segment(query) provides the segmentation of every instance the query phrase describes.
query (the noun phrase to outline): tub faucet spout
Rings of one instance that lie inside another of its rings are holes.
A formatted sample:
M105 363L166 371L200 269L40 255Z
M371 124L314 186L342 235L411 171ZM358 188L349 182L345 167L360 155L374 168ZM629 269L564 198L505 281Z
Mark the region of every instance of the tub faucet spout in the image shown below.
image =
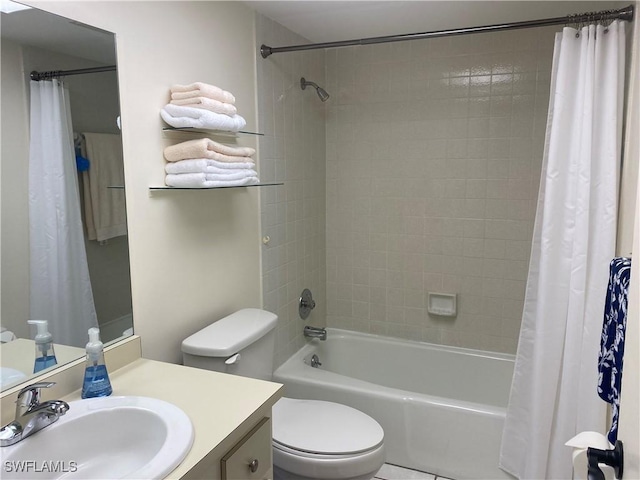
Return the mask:
M325 328L314 327L310 326L304 326L304 336L308 338L317 338L323 341L326 340L327 333Z

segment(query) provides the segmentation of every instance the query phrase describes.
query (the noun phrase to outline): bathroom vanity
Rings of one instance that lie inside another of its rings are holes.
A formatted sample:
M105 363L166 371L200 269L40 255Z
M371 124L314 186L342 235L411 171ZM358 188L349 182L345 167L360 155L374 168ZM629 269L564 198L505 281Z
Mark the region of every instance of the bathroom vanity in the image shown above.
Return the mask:
M280 384L145 359L141 358L139 337L134 336L104 349L114 395L151 397L169 402L183 410L189 417L194 429L194 442L186 457L166 478L171 479L243 480L254 479L261 480L273 478L271 436L271 408L282 395L284 387ZM44 399L61 399L68 402L79 400L85 360L81 359L63 366L50 373L38 377L38 381L54 381L56 385L42 392ZM14 404L19 386L3 392L1 408L3 425L13 420ZM45 429L33 435L48 435Z
M115 394L147 396L167 401L177 406L187 413L194 427L195 435L193 446L183 461L167 478L174 479L243 480L272 478L271 453L271 407L281 397L283 387L279 384L212 372L183 366L142 359L138 360L110 375ZM64 400L76 400L78 392Z

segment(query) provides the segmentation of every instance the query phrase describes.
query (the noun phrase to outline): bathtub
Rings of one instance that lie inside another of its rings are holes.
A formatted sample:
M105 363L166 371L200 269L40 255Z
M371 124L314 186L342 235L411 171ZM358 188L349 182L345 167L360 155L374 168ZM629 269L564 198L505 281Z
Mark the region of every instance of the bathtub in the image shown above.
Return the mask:
M370 415L380 423L385 432L386 462L456 479L514 479L498 468L499 451L514 363L513 355L442 346L335 329L328 329L327 341L312 340L274 372L274 381L285 384L285 394L291 397L334 401L354 407ZM318 356L321 366L314 368L310 366L313 354Z

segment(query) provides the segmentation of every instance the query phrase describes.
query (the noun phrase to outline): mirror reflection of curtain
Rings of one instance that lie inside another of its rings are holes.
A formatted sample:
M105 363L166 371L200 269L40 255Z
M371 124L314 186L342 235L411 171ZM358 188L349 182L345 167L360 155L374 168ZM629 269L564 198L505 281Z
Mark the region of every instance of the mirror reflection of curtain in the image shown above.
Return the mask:
M87 343L87 329L97 325L97 321L86 256L83 234L69 100L68 93L61 82L55 79L51 81L30 82L31 101L30 112L29 177L30 287L30 318L49 320L49 329L52 334L54 342L81 347Z

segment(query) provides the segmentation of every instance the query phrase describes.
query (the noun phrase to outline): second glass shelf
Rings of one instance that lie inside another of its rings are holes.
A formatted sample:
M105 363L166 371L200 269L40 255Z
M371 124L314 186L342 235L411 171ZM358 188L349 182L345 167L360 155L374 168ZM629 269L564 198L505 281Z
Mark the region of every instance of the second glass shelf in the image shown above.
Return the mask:
M267 186L277 186L284 185L284 183L261 183L257 184L250 185L232 186L210 187L191 187L189 188L181 187L159 186L149 187L149 190L154 191L184 190L214 190L218 189L241 188L245 188Z
M239 135L245 135L264 136L264 133L254 132L250 131L242 130L236 132L230 131L217 130L196 128L192 127L174 127L166 126L168 127L163 127L162 131L169 132L175 132L193 134L199 134L236 137Z

